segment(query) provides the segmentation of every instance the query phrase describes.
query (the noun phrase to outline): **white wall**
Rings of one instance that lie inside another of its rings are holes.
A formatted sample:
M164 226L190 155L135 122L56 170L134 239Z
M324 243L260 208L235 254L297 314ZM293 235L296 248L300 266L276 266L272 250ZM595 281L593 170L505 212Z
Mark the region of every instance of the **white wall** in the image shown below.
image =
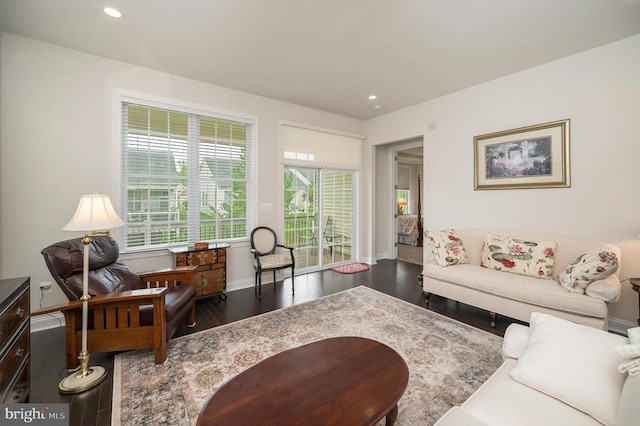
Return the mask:
M323 112L170 75L4 33L2 39L0 141L0 191L2 206L0 213L0 230L1 240L0 277L30 276L32 284L32 309L37 309L40 301L39 282L51 280L39 250L54 242L80 235L61 230L75 211L80 195L95 192L108 193L116 203L115 185L116 179L114 122L120 118L113 116L114 91L119 88L257 116L259 121L257 184L258 203L273 203L273 212L259 212L258 223L280 230L282 221L282 170L278 155L280 119L358 134L364 133L362 121ZM235 244L228 252L228 289L253 285L253 272L247 244ZM152 255L126 256L126 260L135 270L147 270L171 265L172 259L165 249ZM67 301L55 284L54 292L45 296L44 306Z
M424 187L423 208L426 229L440 229L450 227L491 227L507 229L524 229L596 238L616 243L623 250L621 279L640 276L640 198L637 188L640 178L640 142L640 35L502 78L365 122L366 152L371 153L374 146L424 134ZM571 188L473 191L473 136L557 120L571 119ZM638 296L625 281L621 301L612 306L611 318L633 325L638 317ZM375 250L386 241L376 235ZM364 172L365 179L378 170L371 169ZM427 124L436 123L436 129L428 132ZM377 208L373 216L381 216Z

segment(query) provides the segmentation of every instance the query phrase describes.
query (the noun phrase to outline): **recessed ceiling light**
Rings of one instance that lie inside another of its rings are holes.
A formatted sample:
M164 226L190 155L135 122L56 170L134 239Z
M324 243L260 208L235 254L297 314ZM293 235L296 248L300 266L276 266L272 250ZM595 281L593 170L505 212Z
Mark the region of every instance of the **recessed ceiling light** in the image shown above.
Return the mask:
M115 18L119 18L122 16L121 12L115 9L110 7L106 7L105 9L104 7L104 12L108 15Z
M374 94L372 94L368 96L369 101L370 100L374 100L377 99L377 96Z

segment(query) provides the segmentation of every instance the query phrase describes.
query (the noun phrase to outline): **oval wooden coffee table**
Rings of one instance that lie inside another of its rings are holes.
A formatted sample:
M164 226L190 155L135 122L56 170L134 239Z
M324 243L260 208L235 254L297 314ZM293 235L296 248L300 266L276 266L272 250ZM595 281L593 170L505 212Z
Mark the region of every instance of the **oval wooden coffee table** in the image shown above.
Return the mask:
M234 377L219 388L210 398L201 411L197 425L373 425L386 416L386 425L394 425L398 410L397 403L406 389L409 375L407 365L401 356L388 346L370 339L355 337L339 337L319 341L282 352L264 360Z

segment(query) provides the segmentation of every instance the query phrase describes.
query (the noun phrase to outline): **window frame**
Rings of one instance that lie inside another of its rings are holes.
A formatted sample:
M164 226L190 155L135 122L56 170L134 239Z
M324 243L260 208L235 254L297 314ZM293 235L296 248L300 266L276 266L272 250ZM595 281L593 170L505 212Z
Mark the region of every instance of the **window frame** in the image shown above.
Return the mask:
M258 116L205 105L182 101L176 99L153 95L116 88L113 99L114 133L114 155L116 166L116 174L114 194L115 206L116 211L125 219L127 215L126 208L126 188L124 188L124 172L125 168L124 159L124 151L125 147L123 121L123 103L129 103L151 108L156 108L218 119L245 123L252 126L252 137L249 142L251 149L247 156L247 165L246 176L247 188L246 209L247 231L244 237L209 240L213 242L245 242L249 240L249 235L256 222L257 204L257 170L259 123ZM167 249L173 246L182 246L194 243L196 241L150 245L138 247L127 247L126 220L125 226L118 231L122 252L147 252Z

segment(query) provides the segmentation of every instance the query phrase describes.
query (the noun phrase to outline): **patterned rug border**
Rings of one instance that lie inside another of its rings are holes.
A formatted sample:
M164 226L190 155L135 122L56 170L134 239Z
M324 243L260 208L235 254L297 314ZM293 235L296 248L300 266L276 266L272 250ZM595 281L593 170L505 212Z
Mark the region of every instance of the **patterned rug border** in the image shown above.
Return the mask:
M385 299L389 299L406 306L415 311L428 315L432 315L443 321L453 323L457 326L471 332L479 332L493 338L502 340L501 337L489 332L454 319L391 295L385 293L365 285L360 285L355 287L289 306L266 312L250 317L215 327L213 329L222 330L227 328L234 327L265 317L276 315L281 312L291 308L317 303L322 300L338 297L346 293L357 292L369 292ZM122 372L122 364L121 359L132 352L145 352L145 350L136 350L115 355L114 361L112 407L112 415L111 424L116 426L121 424L121 400L122 396L121 392L122 386L121 380ZM212 329L207 329L175 338L170 341L170 345L174 344L186 339L191 339L199 335L209 333Z

